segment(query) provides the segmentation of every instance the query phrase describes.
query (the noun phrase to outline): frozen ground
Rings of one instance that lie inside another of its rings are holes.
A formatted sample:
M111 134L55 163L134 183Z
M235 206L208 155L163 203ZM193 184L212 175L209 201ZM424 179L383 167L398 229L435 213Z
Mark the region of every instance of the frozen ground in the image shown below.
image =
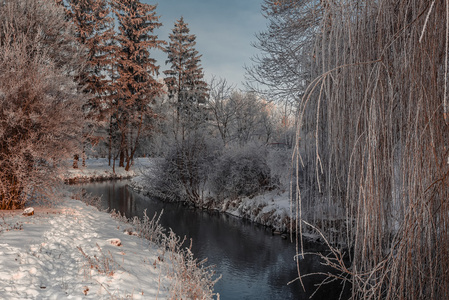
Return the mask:
M79 201L67 198L55 208L36 208L34 216L24 216L21 211L0 211L0 299L108 299L115 298L150 299L163 299L167 297L170 284L170 279L164 271L169 263L162 259L161 251L146 240L123 233L123 224L111 218L109 214L102 212ZM120 239L121 246L113 245L111 239Z
M92 159L87 159L85 168L84 166L83 168L81 160L78 164L80 168L74 169L73 167L68 167L66 172L62 175L64 179L76 182L83 181L106 180L111 179L130 178L140 174L140 169L146 166L149 162L148 158L137 158L129 171L125 171L124 167L118 167L118 161L116 161L115 172L114 174L112 166L108 166L108 160L105 158L100 158L96 159L94 158ZM68 162L68 165L70 166L72 162Z

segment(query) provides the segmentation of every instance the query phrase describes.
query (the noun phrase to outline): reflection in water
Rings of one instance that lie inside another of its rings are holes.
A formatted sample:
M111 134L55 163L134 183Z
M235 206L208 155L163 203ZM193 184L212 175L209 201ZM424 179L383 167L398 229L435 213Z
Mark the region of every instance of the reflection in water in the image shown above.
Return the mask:
M139 195L126 187L128 180L84 184L82 187L94 195L102 195L102 204L104 208L114 209L123 213L128 217L137 216L142 217L145 208L150 219L157 212L164 210L160 223L166 228L171 228L176 234L187 237L187 241L193 239L192 251L198 259L208 258L208 264L216 265L217 274L222 274L222 278L215 286L215 292L220 293L220 299L308 299L315 290L315 285L320 283L325 277L314 276L308 277L304 280L307 292L303 291L298 281L288 285L286 284L297 276L296 265L293 259L295 252L294 245L278 236L273 236L270 230L247 221L224 214L212 213L199 210L188 209L180 204L167 203ZM318 256L311 255L300 261L301 274L328 271L320 263ZM339 282L321 288L312 299L338 299L341 289Z

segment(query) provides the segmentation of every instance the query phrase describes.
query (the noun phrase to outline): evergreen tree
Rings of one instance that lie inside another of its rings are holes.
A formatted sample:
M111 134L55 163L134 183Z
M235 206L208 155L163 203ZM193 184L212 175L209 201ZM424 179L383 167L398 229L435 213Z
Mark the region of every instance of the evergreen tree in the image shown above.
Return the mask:
M150 49L161 48L165 41L159 40L153 32L162 25L155 13L156 5L145 4L137 0L112 0L112 6L119 23L119 32L116 37L119 47L116 56L117 73L118 77L114 84L115 93L114 106L114 117L120 132L120 166L124 166L124 162L126 157L126 170L129 170L134 154L137 149L139 138L141 134L144 117L151 114L149 104L162 92L162 85L153 77L158 75L159 68L156 64L156 60L150 57Z
M167 75L165 82L168 88L168 93L170 98L176 101L177 117L177 126L181 126L183 139L187 128L194 129L202 119L199 103L205 103L208 93L207 84L203 79L204 74L200 64L201 55L195 49L196 41L195 43L196 35L190 34L190 30L182 17L175 22L174 28L169 37L170 42L165 51L169 57L165 64L170 64L170 69L163 72Z
M107 98L110 93L110 78L111 60L111 55L114 47L112 40L114 34L113 27L113 19L109 14L109 8L106 0L67 0L67 5L59 3L65 7L66 17L74 24L75 32L75 36L79 43L85 46L87 60L81 71L76 78L80 88L85 93L90 95L89 99L84 108L86 120L85 121L86 127L83 134L83 166L85 166L85 148L84 144L89 140L97 140L91 132L95 124L89 124L88 120L96 119L97 121L106 118ZM75 153L74 158L73 167L77 169L78 163L79 155Z
M67 11L68 17L74 23L76 32L75 34L78 42L86 46L87 50L87 63L83 70L79 75L77 79L84 92L88 93L94 96L89 102L87 108L90 115L95 114L98 116L105 107L104 103L105 95L109 95L110 81L110 77L106 75L110 74L111 58L111 54L113 50L112 39L114 34L113 27L113 19L109 14L109 8L106 0L68 0L69 9Z

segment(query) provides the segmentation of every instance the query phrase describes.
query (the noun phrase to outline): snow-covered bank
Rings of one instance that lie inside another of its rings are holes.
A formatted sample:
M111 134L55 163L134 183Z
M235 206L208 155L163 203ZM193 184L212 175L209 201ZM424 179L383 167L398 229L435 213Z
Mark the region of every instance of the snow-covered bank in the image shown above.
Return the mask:
M255 196L252 198L245 197L241 199L232 201L230 200L225 201L221 209L221 211L225 212L238 217L245 218L260 224L271 227L278 232L285 232L289 230L291 219L289 193L277 191L271 191L260 195Z
M132 299L166 298L170 281L163 273L159 256L161 252L147 241L134 236L124 234L118 221L113 220L108 213L103 213L76 200L67 199L55 209L37 208L34 216L24 216L18 211L0 211L0 279L3 283L0 287L0 299L61 299L72 298L101 299L134 297ZM110 239L121 239L121 247L111 244ZM81 249L87 256L82 255ZM87 257L91 257L90 263Z
M115 173L113 167L108 165L108 159L104 158L91 158L86 160L86 165L87 166L83 167L80 162L78 168L69 167L63 175L64 180L71 183L91 181L109 180L116 179L121 179L130 178L140 174L140 169L148 165L149 161L147 158L137 158L129 171L127 171L122 167L118 167L118 163L116 160Z
M280 233L289 231L291 219L296 217L291 214L289 191L272 190L252 197L241 197L237 199L226 199L219 202L209 199L198 205L199 208L217 211L250 220L256 223L271 227L276 232ZM158 196L151 193L151 188L147 186L148 178L157 173L158 162L163 158L137 158L131 168L128 172L121 168L116 167L115 174L112 171L112 167L108 165L107 159L101 158L96 159L87 159L85 168L80 166L78 169L69 168L66 173L64 178L73 182L102 180L131 178L132 182L131 187L135 190L143 194L151 196ZM319 236L313 234L313 239Z
M280 232L288 231L291 218L290 213L290 201L288 192L272 191L250 198L246 197L232 200L228 199L218 203L212 201L206 202L201 204L201 208L227 213L237 217L244 218L263 225L272 227L275 231ZM150 190L147 185L146 176L151 176L155 171L157 158L137 158L131 168L128 172L116 166L114 174L111 166L108 165L108 160L104 158L87 159L85 168L80 165L78 169L69 168L64 175L64 179L72 183L87 181L91 181L117 179L132 178L132 188L139 192L147 195L151 195Z
M111 215L100 211L77 200L66 198L56 208L35 208L35 214L31 216L24 216L21 211L0 211L0 281L0 299L109 299L113 298L152 299L176 298L180 296L178 287L184 287L180 283L183 279L176 270L183 260L176 259L183 255L173 253L162 247L129 233L133 231L131 225L111 218ZM192 270L197 272L197 277L201 279L201 270ZM185 272L185 267L180 270ZM189 283L198 288L194 283Z
M240 218L244 218L266 226L272 227L275 232L283 233L289 231L291 217L290 208L290 199L288 191L273 190L275 191L268 191L262 194L251 197L243 197L236 199L228 199L218 202L210 198L206 198L204 202L198 205L199 208L210 210L218 211L222 213L226 213ZM151 188L147 186L148 178L155 174L157 165L156 159L149 159L144 166L140 168L138 175L132 178L132 188L139 192L149 196L158 196L151 193Z

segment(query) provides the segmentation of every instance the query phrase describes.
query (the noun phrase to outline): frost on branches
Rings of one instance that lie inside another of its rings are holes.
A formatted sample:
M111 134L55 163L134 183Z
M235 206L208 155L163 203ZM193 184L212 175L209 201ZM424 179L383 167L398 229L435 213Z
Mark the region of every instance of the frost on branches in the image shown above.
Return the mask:
M23 207L26 201L33 195L43 195L51 190L51 182L56 178L55 173L60 162L76 145L75 139L82 124L77 123L81 116L82 98L76 94L76 86L72 78L83 61L80 55L80 47L73 39L70 25L65 21L63 11L51 1L23 0L5 0L0 3L0 78L0 209L11 209Z
M111 102L111 122L118 130L120 134L119 140L120 146L119 153L121 166L128 170L133 160L143 129L144 119L152 116L149 105L162 91L162 85L154 77L158 75L159 69L155 59L151 58L150 49L160 49L165 41L159 40L152 32L162 25L155 11L156 5L144 4L137 0L113 0L111 4L119 24L119 32L116 37L120 46L115 55L117 70L117 79L113 84L114 96Z
M169 44L165 50L168 56L166 63L170 65L170 69L163 72L168 76L164 79L168 89L169 98L174 99L177 112L176 125L176 132L181 133L184 141L186 130L197 129L198 124L202 122L204 118L200 104L205 104L208 93L207 83L203 79L204 74L200 64L201 55L195 49L196 41L195 43L196 35L190 34L190 30L182 17L174 24L174 28L169 36L170 40Z

